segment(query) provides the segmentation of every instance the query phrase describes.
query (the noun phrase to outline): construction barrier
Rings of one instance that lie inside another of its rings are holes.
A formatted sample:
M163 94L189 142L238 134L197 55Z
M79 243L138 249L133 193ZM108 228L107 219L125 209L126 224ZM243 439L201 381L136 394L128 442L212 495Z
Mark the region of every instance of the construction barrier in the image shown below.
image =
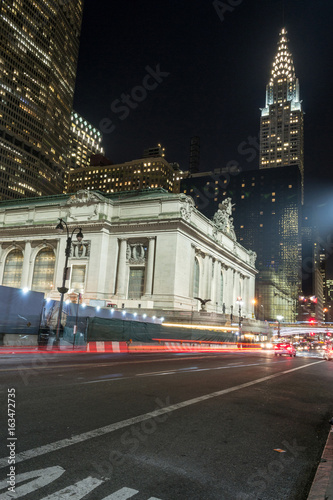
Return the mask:
M94 353L99 352L112 352L116 353L125 352L123 353L128 352L128 346L126 342L108 341L94 341L89 343L88 342L86 351Z

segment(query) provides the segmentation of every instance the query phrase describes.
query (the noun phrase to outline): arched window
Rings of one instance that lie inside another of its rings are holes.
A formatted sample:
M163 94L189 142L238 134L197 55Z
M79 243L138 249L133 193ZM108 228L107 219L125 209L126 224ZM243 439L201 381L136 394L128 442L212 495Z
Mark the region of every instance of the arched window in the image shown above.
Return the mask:
M193 283L193 297L198 297L199 295L199 282L200 270L200 266L197 258L195 258L194 264Z
M20 288L23 264L23 254L21 250L15 249L10 252L7 256L5 263L4 270L2 285L11 287Z
M48 248L43 248L37 255L35 261L34 270L31 289L34 291L44 292L52 289L53 283L55 263L55 255L52 249Z

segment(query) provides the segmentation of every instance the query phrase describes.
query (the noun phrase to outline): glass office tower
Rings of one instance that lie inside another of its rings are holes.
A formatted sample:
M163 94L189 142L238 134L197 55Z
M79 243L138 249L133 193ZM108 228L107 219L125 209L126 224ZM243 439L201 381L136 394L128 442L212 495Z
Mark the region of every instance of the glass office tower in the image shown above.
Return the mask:
M70 1L64 0L2 0L0 10L0 199L6 199L57 194L63 191L64 174L68 166L69 158L68 149L72 107L75 83L83 5L83 0Z

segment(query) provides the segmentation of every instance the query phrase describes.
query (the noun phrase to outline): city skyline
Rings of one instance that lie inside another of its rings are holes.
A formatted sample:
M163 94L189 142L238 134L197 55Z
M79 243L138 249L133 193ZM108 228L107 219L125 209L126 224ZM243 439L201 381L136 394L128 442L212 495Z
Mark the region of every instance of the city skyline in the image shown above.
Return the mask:
M201 138L201 171L224 167L230 159L238 162L243 170L258 168L259 162L258 146L260 122L260 110L265 104L263 95L272 67L280 30L286 26L297 74L301 82L300 99L304 100L305 120L305 179L315 174L325 178L329 161L328 146L332 131L326 100L332 77L325 59L331 53L332 41L329 31L333 13L333 8L325 2L319 2L314 9L312 2L285 2L283 15L282 1L260 2L193 2L180 5L172 2L162 6L147 0L137 5L126 2L109 5L101 0L92 6L86 3L84 14L74 108L95 126L104 128L104 145L108 158L117 163L140 157L144 148L153 146L160 142L166 149L167 161L178 161L182 169L188 169L190 140L195 134ZM124 104L124 95L135 96ZM93 29L98 18L98 29ZM154 81L152 73L158 76Z

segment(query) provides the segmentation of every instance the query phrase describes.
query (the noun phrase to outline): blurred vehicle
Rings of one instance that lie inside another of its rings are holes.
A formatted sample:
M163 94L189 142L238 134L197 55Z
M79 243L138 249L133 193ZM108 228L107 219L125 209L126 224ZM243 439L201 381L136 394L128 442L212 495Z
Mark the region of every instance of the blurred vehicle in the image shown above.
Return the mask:
M333 359L333 345L331 344L328 345L327 344L324 350L323 355L324 359L328 360L329 361Z
M285 343L277 343L274 347L274 354L275 356L279 355L280 356L284 354L288 355L292 357L296 357L296 350L294 346L292 344L284 342Z
M314 343L310 344L310 349L315 350L324 350L325 348L325 344L321 342L312 342Z
M273 349L273 343L268 341L266 342L267 341L263 342L260 344L262 349Z
M300 342L298 346L297 345L297 350L302 351L309 351L309 346L307 342Z

